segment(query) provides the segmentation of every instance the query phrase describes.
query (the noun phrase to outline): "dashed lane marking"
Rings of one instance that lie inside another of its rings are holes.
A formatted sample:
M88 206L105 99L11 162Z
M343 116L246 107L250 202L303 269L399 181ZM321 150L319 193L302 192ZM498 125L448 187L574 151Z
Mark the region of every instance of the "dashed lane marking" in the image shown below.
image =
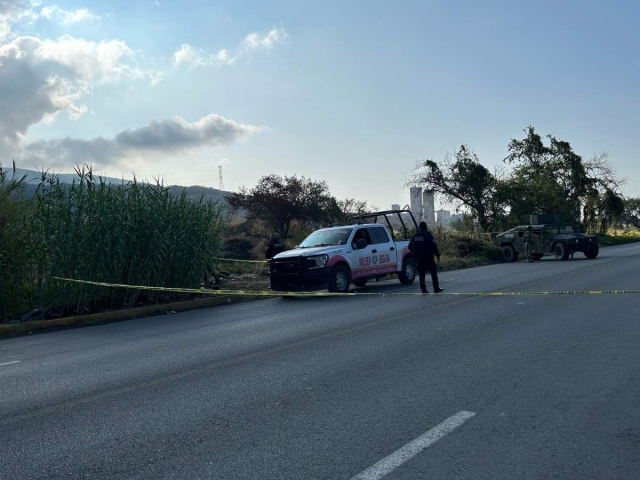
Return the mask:
M350 480L376 480L380 479L414 457L418 454L462 425L476 415L474 412L460 411L446 420L375 464L354 477Z

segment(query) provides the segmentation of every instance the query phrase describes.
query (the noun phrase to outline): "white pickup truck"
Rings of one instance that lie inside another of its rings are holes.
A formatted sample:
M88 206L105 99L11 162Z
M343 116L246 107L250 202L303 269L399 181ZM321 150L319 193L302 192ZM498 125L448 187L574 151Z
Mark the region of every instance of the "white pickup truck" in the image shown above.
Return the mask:
M415 263L408 248L409 242L406 220L410 219L412 223L411 228L417 229L416 221L409 210L390 210L351 217L348 225L326 228L315 231L295 248L281 253L272 258L270 264L270 281L272 291L307 291L327 288L331 292L344 293L349 291L350 285L363 286L370 280L397 273L399 281L404 284L413 284L416 274ZM397 240L389 217L397 216L396 226L401 225L405 237ZM376 222L381 217L386 220L387 225ZM367 219L373 223L366 223Z

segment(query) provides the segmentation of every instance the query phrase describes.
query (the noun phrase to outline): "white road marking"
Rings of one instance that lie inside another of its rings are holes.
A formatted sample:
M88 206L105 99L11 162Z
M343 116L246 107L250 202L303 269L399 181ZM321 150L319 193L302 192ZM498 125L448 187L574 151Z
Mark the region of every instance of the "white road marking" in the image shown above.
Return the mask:
M17 361L13 361L2 363L0 363L0 367L14 364L21 363L21 361L19 361L15 360Z
M362 472L350 480L378 480L403 464L457 428L476 415L474 412L460 411L427 432Z

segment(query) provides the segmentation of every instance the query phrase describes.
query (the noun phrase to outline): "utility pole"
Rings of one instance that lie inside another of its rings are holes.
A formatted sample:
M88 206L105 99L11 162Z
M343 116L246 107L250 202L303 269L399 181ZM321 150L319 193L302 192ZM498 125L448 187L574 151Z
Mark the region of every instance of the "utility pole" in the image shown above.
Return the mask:
M222 165L220 165L218 166L219 172L219 190L224 191L224 187L222 171Z

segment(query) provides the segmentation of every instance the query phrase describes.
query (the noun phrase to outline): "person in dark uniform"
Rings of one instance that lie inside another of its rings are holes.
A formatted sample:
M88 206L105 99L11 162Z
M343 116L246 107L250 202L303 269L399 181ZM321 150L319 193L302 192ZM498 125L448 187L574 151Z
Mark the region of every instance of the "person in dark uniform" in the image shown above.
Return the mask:
M409 242L409 249L413 255L419 276L420 286L422 293L429 293L426 286L425 277L427 272L430 273L435 294L443 291L439 284L436 264L434 260L434 256L440 262L440 253L436 242L432 234L428 231L426 222L422 221L419 225L419 229Z
M529 225L524 233L523 237L527 262L532 263L534 262L533 257L533 243L534 239L531 225Z
M270 259L276 255L284 251L284 246L274 234L266 248L265 255L265 259Z

